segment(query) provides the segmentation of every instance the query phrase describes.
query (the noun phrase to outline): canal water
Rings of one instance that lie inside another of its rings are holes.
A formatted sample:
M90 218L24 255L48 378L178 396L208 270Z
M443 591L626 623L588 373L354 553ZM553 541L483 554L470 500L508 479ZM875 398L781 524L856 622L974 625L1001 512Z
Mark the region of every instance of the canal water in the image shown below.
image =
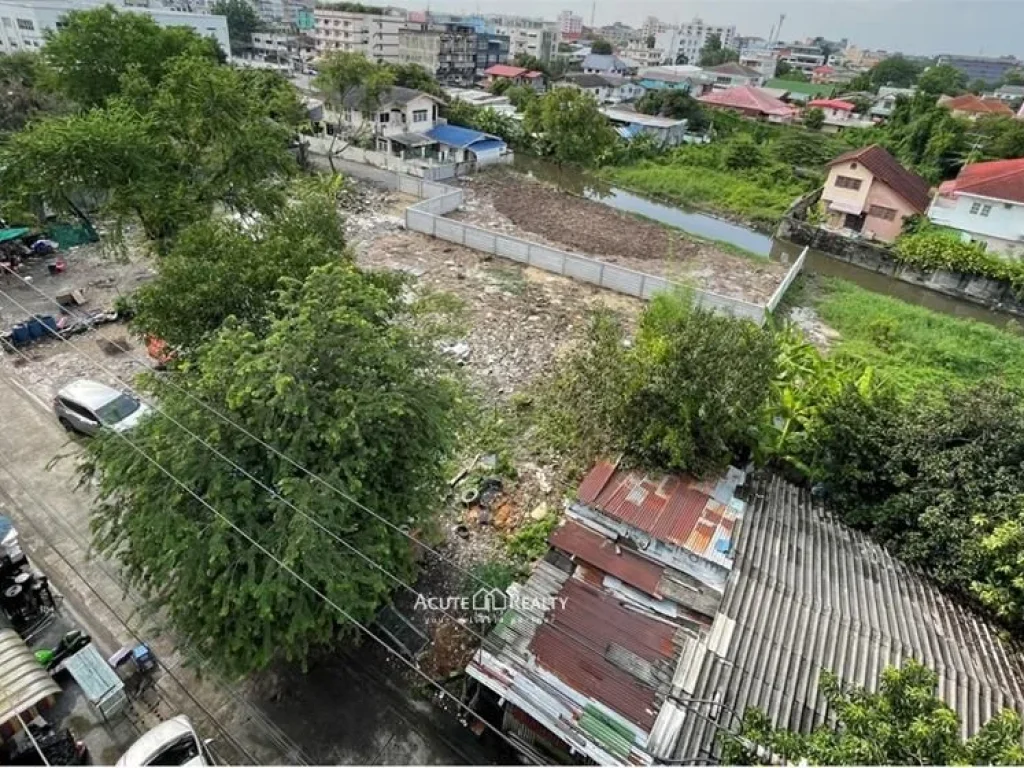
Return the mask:
M790 242L778 240L748 227L707 214L661 203L614 186L577 168L562 167L536 158L516 155L514 168L555 185L569 193L588 198L622 211L637 214L704 238L725 242L770 259L790 263L797 258L803 247ZM847 280L864 288L955 317L971 318L999 327L1005 326L1013 317L975 304L951 297L834 259L821 252L810 250L805 264L804 272Z

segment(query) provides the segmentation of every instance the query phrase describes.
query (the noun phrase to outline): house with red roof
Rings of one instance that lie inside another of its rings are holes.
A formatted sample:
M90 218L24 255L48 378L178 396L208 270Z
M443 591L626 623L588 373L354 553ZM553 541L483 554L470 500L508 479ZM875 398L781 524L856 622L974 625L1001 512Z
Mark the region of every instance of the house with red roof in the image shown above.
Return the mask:
M484 70L485 79L483 84L488 87L500 80L508 80L514 85L531 87L537 90L544 90L544 84L543 73L541 72L510 65L496 64Z
M874 124L871 119L855 114L856 105L852 102L837 98L813 99L806 104L808 109L818 108L822 110L825 120L821 130L827 133L837 133L850 127L863 128L870 127Z
M931 221L960 231L965 240L985 243L990 251L1004 255L1024 254L1024 158L969 164L962 169L957 178L942 184L933 199L927 213Z
M886 150L878 145L873 145L839 155L828 164L829 171L821 197L825 209L826 227L891 243L901 232L904 219L914 214L924 214L930 204L929 184L921 177L905 168Z
M728 110L753 119L784 123L792 122L799 113L797 109L772 96L761 88L745 85L711 92L697 99L703 104L709 107Z
M1015 114L1012 109L1003 102L995 98L984 98L971 93L954 97L944 96L939 98L938 104L950 110L954 116L974 120L981 116L990 115L998 115L1011 117Z

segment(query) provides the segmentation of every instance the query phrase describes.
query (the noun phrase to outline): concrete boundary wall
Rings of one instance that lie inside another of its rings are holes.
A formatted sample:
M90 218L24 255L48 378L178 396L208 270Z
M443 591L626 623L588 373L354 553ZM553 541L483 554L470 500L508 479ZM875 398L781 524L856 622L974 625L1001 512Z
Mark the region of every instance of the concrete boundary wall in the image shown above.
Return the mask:
M770 312L774 312L777 308L787 290L792 284L798 275L803 269L809 249L806 245L786 275L782 283L778 287L769 300L766 309Z
M422 200L405 209L405 225L407 229L470 248L641 299L650 299L654 294L675 288L690 292L698 306L753 321L763 326L769 311L775 308L788 287L802 268L807 250L798 258L767 306L719 295L663 278L554 248L444 217L461 206L464 199L462 190L420 178L399 175L398 191L418 197Z

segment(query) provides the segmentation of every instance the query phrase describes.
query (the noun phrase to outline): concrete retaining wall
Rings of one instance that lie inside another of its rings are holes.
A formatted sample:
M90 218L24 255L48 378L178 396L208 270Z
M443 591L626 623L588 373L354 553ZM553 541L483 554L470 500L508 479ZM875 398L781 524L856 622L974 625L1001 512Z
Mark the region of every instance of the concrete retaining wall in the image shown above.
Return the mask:
M924 272L896 260L890 246L881 243L847 237L839 233L823 229L805 220L806 210L820 198L820 190L797 201L780 223L775 235L777 239L793 242L822 253L826 256L911 284L921 286L937 292L996 310L1024 315L1024 302L1016 296L1010 283L980 276L942 270ZM775 305L769 303L769 308L773 309Z

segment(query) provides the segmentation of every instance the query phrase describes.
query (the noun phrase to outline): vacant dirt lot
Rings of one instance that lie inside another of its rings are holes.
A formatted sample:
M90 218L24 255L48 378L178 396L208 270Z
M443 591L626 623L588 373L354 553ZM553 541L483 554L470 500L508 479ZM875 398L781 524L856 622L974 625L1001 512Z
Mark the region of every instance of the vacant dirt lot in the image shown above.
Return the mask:
M673 229L561 191L554 187L514 172L495 171L462 181L468 195L464 208L450 217L523 237L640 271L665 277L722 295L759 303L767 301L786 273L786 265L736 254Z

